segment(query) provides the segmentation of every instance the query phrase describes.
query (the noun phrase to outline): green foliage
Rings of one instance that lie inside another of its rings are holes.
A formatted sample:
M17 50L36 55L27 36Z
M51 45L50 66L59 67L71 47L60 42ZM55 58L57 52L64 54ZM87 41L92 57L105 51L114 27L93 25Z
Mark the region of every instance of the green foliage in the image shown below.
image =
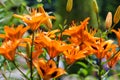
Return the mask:
M27 12L27 8L26 3L24 0L3 0L3 2L0 2L1 3L0 8L0 23L1 23L0 27L4 27L6 25L10 25L15 24L19 22L20 22L20 20L13 17L13 14L16 13L21 14ZM1 33L3 29L4 28L0 28Z

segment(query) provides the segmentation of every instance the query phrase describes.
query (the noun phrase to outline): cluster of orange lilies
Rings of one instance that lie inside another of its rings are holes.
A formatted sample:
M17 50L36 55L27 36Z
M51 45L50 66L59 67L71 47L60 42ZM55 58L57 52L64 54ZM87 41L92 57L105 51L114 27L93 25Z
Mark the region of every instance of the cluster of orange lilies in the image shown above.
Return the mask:
M37 10L38 9L31 9L31 11L30 15L24 14L26 15L20 15L14 14L14 16L23 20L23 22L27 24L27 26L19 25L17 27L13 26L12 27L6 26L4 28L5 34L0 34L0 38L3 38L3 41L1 46L0 47L0 54L4 56L7 60L14 61L15 59L15 55L18 54L26 59L28 59L27 60L29 64L29 60L32 58L32 66L34 66L38 72L41 77L45 80L49 80L51 78L56 78L66 73L66 71L58 66L57 65L57 60L56 60L53 58L60 57L61 57L65 59L67 65L68 63L68 65L72 64L78 60L82 58L84 58L90 55L94 55L100 60L104 58L107 60L110 60L108 61L108 65L111 69L114 66L119 59L120 55L120 52L116 50L120 45L120 38L119 33L120 35L120 29L119 31L113 30L112 31L116 34L118 39L119 45L112 43L115 41L111 40L107 40L101 37L99 37L95 36L96 30L90 30L90 32L87 28L87 25L89 21L90 18L87 18L78 25L77 26L74 22L68 29L63 30L62 32L58 29L54 30L50 30L47 32L40 30L40 28L39 28L41 24L45 24L50 29L52 29L52 24L51 19L55 19L55 17L54 16L50 16L44 11L43 7L41 7ZM26 30L31 30L33 35L29 37L23 37L23 35L28 31ZM21 47L26 48L26 53L22 53L17 51L18 47ZM44 58L46 57L41 57L42 54L47 54L44 52L44 48L46 50L48 55L49 55L49 59ZM65 39L67 40L65 40L61 38L65 35L69 36ZM30 57L31 53L32 55L32 57ZM34 50L29 50L32 49Z

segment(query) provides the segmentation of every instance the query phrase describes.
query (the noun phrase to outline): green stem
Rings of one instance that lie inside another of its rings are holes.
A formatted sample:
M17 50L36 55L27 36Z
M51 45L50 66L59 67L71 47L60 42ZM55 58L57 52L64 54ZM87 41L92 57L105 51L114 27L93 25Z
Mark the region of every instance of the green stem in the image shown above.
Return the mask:
M6 60L5 58L1 64L0 69L3 67ZM5 80L7 80L7 78L3 72L1 70L1 73Z
M7 78L3 72L1 72L1 73L5 80L7 80Z
M98 26L98 29L100 29L100 23L99 14L97 12L96 14Z
M31 80L33 80L33 75L32 77L33 73L32 67L32 63L33 59L32 61L32 55L34 42L34 32L33 30L32 39L31 49L30 60L30 74L31 72L30 76Z
M58 55L57 58L57 67L59 67L59 65L60 55Z
M8 61L6 61L8 68L8 70L10 71L9 78L11 75L11 68Z
M4 59L0 66L0 70L2 68L6 60L7 59Z
M37 73L38 79L41 80L41 78L39 74L40 73Z
M97 65L93 64L93 62L87 57L84 59L94 67L98 69L100 67Z
M109 29L113 29L114 28L116 24L112 24L114 25Z
M109 69L103 76L102 74L102 78L103 78L109 73L111 69Z
M74 63L71 64L66 66L65 70L69 70L70 68Z
M99 80L102 80L102 74L101 73L102 69L101 60L100 58L98 63L99 67L99 72L98 76Z
M14 65L20 73L28 80L30 79L18 68L18 67L14 61L13 62Z
M107 36L110 32L111 34L111 30L115 27L116 24L113 24L113 26L108 29L106 34Z
M102 36L102 32L101 31L102 31L100 26L100 22L99 15L97 12L96 14L98 26L98 31L100 29L100 39Z

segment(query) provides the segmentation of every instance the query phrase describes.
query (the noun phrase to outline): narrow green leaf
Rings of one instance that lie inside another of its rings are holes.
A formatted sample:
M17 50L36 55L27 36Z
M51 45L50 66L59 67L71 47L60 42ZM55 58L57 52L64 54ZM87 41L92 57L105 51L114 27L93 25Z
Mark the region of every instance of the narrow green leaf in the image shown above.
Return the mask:
M85 63L81 62L77 62L76 64L83 66L85 68L87 68L87 65Z
M76 73L81 74L83 74L85 77L88 73L87 69L82 68Z
M63 27L60 23L59 25L59 28L62 32L63 28Z

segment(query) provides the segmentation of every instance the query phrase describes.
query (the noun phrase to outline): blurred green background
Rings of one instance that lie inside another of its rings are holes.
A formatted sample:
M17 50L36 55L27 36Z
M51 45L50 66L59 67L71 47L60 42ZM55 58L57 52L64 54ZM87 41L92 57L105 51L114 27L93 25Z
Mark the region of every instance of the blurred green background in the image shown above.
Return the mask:
M87 17L91 17L89 26L97 27L98 25L96 19L97 21L95 13L93 10L93 4L92 0L74 0L73 3L73 10L72 8L71 12L67 12L66 10L66 6L67 0L0 0L0 33L3 26L8 25L17 24L15 23L19 24L23 22L19 19L15 18L12 16L14 13L21 14L25 14L29 12L29 8L32 7L36 8L40 6L40 5L44 5L45 10L49 13L49 14L54 15L57 17L56 21L54 22L54 26L55 28L60 24L64 25L65 20L66 22L66 24L72 24L70 23L74 20L76 22L80 22L80 21L85 19ZM99 9L100 24L103 28L104 26L104 24L105 18L108 12L110 11L114 14L116 9L120 3L120 1L118 0L97 0L98 5ZM118 23L117 27L119 25Z

